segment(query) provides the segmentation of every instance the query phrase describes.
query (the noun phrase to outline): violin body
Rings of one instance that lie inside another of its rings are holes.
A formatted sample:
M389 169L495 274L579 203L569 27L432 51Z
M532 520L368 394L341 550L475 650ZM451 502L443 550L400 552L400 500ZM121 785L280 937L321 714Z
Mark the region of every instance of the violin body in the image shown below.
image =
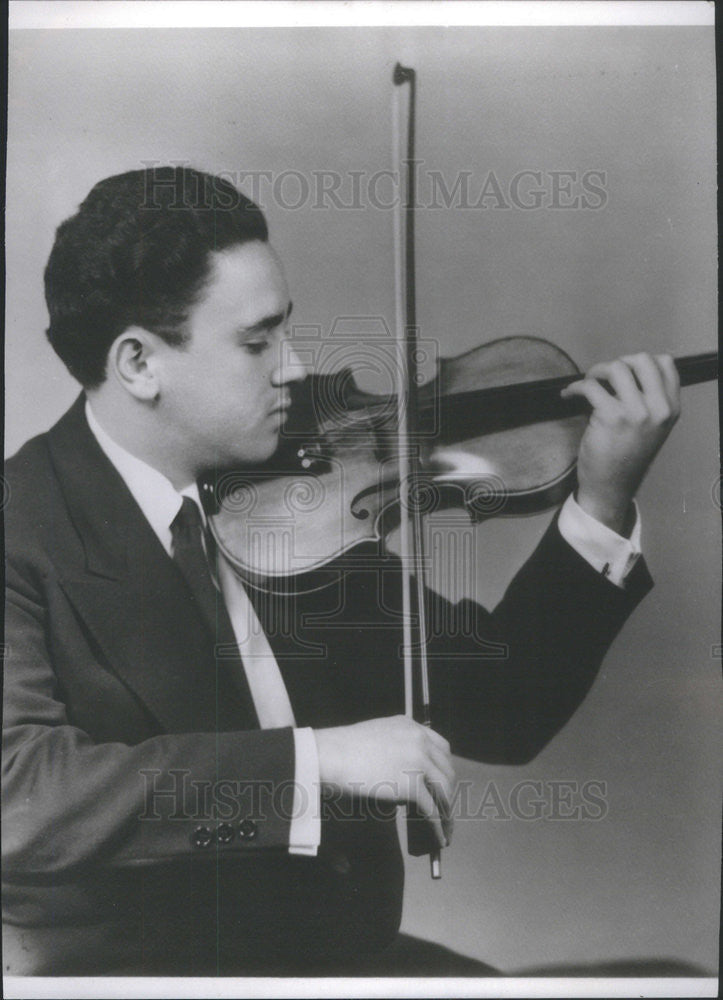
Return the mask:
M311 376L299 387L275 456L261 468L233 470L202 484L204 489L215 493L217 513L210 519L218 547L247 584L269 590L313 589L335 578L329 567L339 568L358 546L371 541L381 543L399 523L399 459L397 438L397 398L360 391L348 369L333 375ZM440 360L436 377L418 390L423 419L414 437L421 471L408 494L423 515L445 507L463 507L476 522L492 516L536 513L561 502L572 486L578 446L587 421L577 401L561 402L531 421L519 399L494 395L501 389L579 378L578 368L565 352L545 340L523 336L499 339L450 359Z

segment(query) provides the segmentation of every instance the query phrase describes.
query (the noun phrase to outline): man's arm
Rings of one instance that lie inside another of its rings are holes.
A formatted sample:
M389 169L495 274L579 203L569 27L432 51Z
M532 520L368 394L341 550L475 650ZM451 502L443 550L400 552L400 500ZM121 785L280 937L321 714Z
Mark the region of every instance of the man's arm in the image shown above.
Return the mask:
M450 738L454 753L492 763L521 764L533 758L566 723L588 693L607 650L631 613L653 584L644 561L639 561L621 588L615 585L588 563L561 537L555 518L534 553L513 580L499 605L491 613L470 601L443 608L456 639L451 648L440 641L434 644L431 658L433 723Z
M4 675L3 832L4 878L10 881L47 878L91 864L134 864L202 853L207 849L233 853L288 845L290 818L267 808L242 838L238 832L228 844L216 835L220 819L207 819L198 807L195 788L216 788L219 781L238 781L250 791L267 783L294 779L293 737L291 728L249 732L199 733L152 736L132 746L119 742L94 742L86 732L71 724L53 667L45 629L48 607L41 574L32 574L21 560L9 559L7 565L6 658ZM212 842L204 846L205 834L199 828L211 830ZM99 664L99 682L105 671ZM177 791L185 786L185 798Z
M622 589L597 572L561 536L556 523L552 525L531 560L521 569L494 614L461 605L452 611L453 631L462 637L461 648L440 651L443 669L432 669L432 703L439 706L433 724L452 738L454 751L488 761L523 762L534 756L566 721L584 697L608 647L637 602L652 585L645 566L639 561ZM633 498L650 464L679 415L679 381L672 357L637 355L592 368L587 377L564 390L564 395L583 395L593 410L579 449L577 502L588 514L619 535L631 532ZM365 735L357 727L341 727L331 744L323 736L319 746L320 780L344 788L350 774L361 780L358 750ZM438 757L442 751L445 765L449 762L449 748L433 747L425 744L430 780L439 790L437 798L443 817L451 783ZM481 656L477 639L498 644L491 658ZM402 755L396 754L393 769L397 787L407 791L396 771ZM460 618L473 621L472 629L459 627Z

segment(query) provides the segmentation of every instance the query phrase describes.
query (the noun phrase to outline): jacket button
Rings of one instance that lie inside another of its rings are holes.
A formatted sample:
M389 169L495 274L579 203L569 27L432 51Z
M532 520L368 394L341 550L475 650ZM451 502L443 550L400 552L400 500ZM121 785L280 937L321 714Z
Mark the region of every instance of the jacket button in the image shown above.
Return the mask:
M192 846L196 848L207 848L214 842L214 833L209 827L203 826L198 826L193 832L190 838Z
M338 874L344 876L348 875L351 870L351 865L348 857L345 853L336 850L332 850L329 855L329 863L331 868Z
M249 841L254 839L257 835L257 826L254 820L246 819L239 823L238 830L238 835L241 840Z
M227 844L234 840L235 832L233 826L227 823L220 823L216 830L216 838L219 844Z

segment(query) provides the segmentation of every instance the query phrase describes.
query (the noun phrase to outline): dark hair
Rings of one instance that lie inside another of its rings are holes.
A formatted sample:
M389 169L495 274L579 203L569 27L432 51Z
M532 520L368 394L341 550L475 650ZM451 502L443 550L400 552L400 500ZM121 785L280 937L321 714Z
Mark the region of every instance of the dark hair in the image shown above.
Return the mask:
M86 388L96 387L105 380L108 350L116 337L133 324L154 332L172 344L182 344L187 337L183 327L188 312L208 278L211 252L256 240L264 242L268 239L267 225L260 209L226 180L188 167L160 166L106 178L95 185L74 215L59 226L45 272L45 292L50 321L46 336L73 376Z

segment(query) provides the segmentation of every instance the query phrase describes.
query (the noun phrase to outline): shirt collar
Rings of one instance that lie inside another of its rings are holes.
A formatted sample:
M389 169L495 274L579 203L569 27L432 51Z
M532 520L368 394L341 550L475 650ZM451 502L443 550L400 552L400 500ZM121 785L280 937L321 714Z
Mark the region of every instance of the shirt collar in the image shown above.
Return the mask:
M89 427L100 447L119 473L155 533L168 554L172 555L172 543L171 524L181 508L183 496L189 496L197 505L205 521L205 515L200 500L197 484L193 482L178 492L168 478L147 463L133 455L113 440L98 422L86 398L85 413Z

